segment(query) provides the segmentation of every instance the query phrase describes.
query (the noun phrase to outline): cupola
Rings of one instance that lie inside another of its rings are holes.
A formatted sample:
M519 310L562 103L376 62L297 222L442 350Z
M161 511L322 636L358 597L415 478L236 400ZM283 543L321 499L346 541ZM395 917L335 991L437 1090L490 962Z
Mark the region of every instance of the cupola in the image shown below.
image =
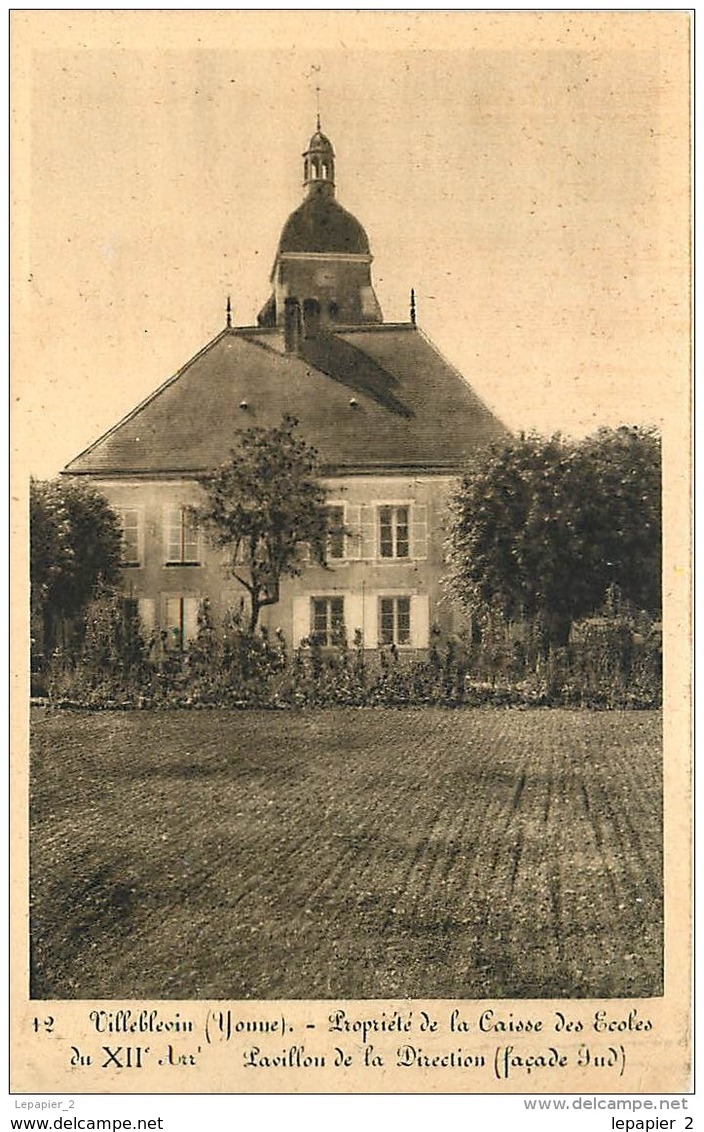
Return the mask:
M335 180L335 153L330 139L321 131L319 117L317 127L303 155L304 201L290 216L283 227L271 276L272 294L257 318L261 326L295 326L300 321L304 338L314 337L333 325L354 325L383 322L383 317L371 283L372 256L366 232L358 220L343 208L336 199ZM286 343L299 339L297 335L286 333Z
M304 163L304 184L307 188L309 194L334 195L335 173L334 165L335 157L331 142L320 130L320 119L318 118L316 131L311 138L308 148L303 155Z

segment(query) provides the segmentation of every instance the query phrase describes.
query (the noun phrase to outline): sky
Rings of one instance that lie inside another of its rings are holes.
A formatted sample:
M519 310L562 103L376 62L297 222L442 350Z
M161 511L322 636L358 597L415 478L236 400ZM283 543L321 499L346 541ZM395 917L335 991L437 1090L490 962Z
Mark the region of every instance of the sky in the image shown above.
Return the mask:
M282 225L302 198L302 153L313 130L319 84L322 126L335 147L338 200L364 224L371 242L375 289L387 321L407 321L411 286L416 291L419 325L510 429L581 436L603 425L654 424L667 430L688 405L687 19L682 13L304 13L35 12L14 16L13 379L16 450L31 474L49 478L177 370L224 327L226 295L232 294L235 325L252 325L269 292L269 275Z

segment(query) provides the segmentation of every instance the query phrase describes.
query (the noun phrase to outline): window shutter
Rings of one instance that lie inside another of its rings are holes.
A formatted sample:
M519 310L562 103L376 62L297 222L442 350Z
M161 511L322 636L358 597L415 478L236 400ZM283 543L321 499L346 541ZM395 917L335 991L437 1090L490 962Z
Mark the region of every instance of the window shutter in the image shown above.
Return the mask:
M414 648L424 649L429 647L429 597L426 593L411 596L411 643Z
M299 562L306 563L311 562L311 556L309 542L302 541L297 544L297 557Z
M181 516L180 507L168 506L164 507L163 517L164 553L166 562L178 562L181 557L180 534L180 522Z
M366 592L364 599L364 644L365 648L377 648L380 639L379 618L379 598L377 593L372 593Z
M344 541L345 547L345 558L349 560L358 560L361 556L361 505L346 504L346 518L345 525L349 532L345 537ZM359 626L361 628L361 620Z
M164 603L165 623L162 627L167 633L166 647L169 649L180 647L181 621L181 599L177 597L167 597Z
M183 559L187 562L200 562L201 558L199 542L199 532L192 515L184 508L181 514L181 521L183 532Z
M360 528L361 536L361 546L360 557L363 559L376 559L377 555L377 549L376 544L377 540L376 509L372 506L364 504L361 508Z
M311 632L311 600L309 596L301 595L293 598L292 637L292 647L297 648L300 644L302 640L310 636Z
M350 593L345 595L345 619L347 635L347 641L350 647L354 646L355 633L357 629L361 630L364 640L364 601L360 593Z
M141 516L139 510L135 508L124 508L119 512L122 526L122 557L124 565L136 565L140 563L141 557Z
M142 630L149 635L155 628L155 601L151 598L138 598L138 612Z
M196 638L198 631L198 620L199 598L191 596L183 598L183 617L184 645Z
M171 629L179 626L180 622L180 599L168 596L165 600L165 617L166 623L164 627L170 630Z
M411 557L416 560L423 560L427 559L428 543L427 520L427 505L415 504L411 509Z

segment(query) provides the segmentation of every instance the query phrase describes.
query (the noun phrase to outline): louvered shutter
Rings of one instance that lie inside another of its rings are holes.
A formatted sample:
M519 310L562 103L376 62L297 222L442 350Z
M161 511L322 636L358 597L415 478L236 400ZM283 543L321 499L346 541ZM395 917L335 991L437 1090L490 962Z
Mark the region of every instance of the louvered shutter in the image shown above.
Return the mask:
M345 558L349 560L358 560L361 556L361 506L356 504L346 504L345 523L348 533L345 537Z
M166 597L164 604L165 624L161 627L167 632L166 647L171 650L180 648L182 639L181 635L182 625L182 602L180 597Z
M166 563L178 563L181 559L181 507L169 505L164 507L163 514L164 555Z
M155 615L155 601L151 598L138 598L138 612L142 629L145 633L149 634L154 630L156 618Z
M414 648L424 649L429 646L429 597L426 593L411 596L411 643Z
M139 565L141 556L141 516L139 510L135 508L123 508L120 513L122 528L122 559L123 565Z
M196 638L198 631L198 611L200 603L198 597L183 597L183 636L185 645Z
M361 594L357 593L345 594L345 620L347 636L347 640L350 647L354 646L355 633L357 629L361 630L364 638L364 601Z
M427 560L428 546L427 515L427 505L414 504L411 509L411 558L415 560Z
M295 649L299 646L302 640L310 636L311 628L310 597L305 595L294 597L293 601L292 634L292 644Z
M363 559L376 559L377 555L377 546L376 509L370 505L362 505L360 518L361 546L360 557Z
M380 634L379 629L379 598L377 593L366 593L364 599L364 642L365 648L377 648L379 641Z
M187 508L182 508L180 517L183 535L182 557L185 562L194 563L200 562L201 558L199 542L199 533L194 518Z

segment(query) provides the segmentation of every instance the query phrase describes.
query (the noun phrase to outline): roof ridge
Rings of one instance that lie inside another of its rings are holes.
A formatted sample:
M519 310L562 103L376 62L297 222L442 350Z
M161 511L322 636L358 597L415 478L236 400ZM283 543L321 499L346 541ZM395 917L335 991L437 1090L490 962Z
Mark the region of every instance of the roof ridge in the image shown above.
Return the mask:
M229 328L224 328L184 364L177 372L167 379L110 428L78 454L62 469L61 474L69 471L71 466L89 454L99 445L127 423L136 417L146 406L179 378L193 364L219 341L230 333Z
M385 322L383 323L353 324L347 325L335 324L334 333L358 333L367 332L378 333L386 331L395 331L402 330L415 331L419 329L416 325L410 322ZM427 336L423 335L427 341Z

